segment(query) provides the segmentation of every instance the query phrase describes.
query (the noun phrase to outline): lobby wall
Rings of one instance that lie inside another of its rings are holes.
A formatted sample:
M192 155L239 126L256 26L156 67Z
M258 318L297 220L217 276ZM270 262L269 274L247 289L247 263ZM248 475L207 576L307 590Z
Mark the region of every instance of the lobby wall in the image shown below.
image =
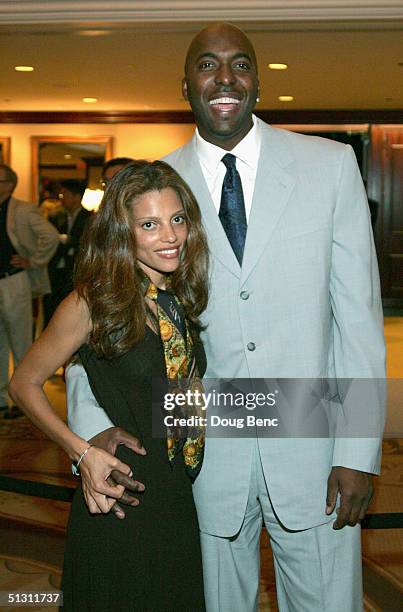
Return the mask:
M15 193L16 197L30 201L31 197L31 136L74 136L78 137L113 136L113 156L127 156L136 158L157 159L183 145L193 134L194 126L190 124L103 124L0 124L0 137L11 137L10 164L17 173L19 180Z

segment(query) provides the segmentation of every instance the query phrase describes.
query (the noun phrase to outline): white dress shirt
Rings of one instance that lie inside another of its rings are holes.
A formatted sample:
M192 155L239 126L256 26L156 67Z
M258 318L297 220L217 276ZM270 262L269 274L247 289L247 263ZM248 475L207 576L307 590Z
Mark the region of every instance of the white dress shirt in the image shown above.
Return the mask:
M226 170L225 164L221 161L225 154L230 153L236 156L236 166L241 178L244 198L246 218L249 219L252 202L259 157L260 153L261 137L260 128L255 116L253 114L253 126L243 139L230 151L225 150L215 145L208 142L201 137L197 128L195 133L196 143L196 150L201 166L203 174L218 214L220 206L222 186Z

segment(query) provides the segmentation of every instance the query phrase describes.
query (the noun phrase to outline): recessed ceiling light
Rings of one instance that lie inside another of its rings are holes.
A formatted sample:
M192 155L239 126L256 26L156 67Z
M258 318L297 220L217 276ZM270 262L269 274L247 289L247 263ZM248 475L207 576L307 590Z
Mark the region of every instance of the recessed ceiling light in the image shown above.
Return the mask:
M288 65L284 63L269 63L268 66L269 69L274 70L286 70L288 67Z
M22 72L32 72L34 71L34 67L30 66L26 66L22 65L20 66L16 66L14 67L15 71Z
M90 104L98 102L98 99L94 97L85 97L81 100L85 103L86 103Z
M294 97L289 95L282 95L278 97L278 100L284 102L290 102L294 100Z
M97 30L93 29L95 30L81 30L77 32L78 35L83 36L87 36L92 37L109 35L107 34L111 33L107 30Z

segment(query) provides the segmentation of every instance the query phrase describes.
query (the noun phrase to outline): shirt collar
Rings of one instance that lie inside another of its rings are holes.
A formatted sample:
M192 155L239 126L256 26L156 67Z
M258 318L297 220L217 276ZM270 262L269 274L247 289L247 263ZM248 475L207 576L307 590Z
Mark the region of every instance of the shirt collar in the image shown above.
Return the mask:
M256 170L260 153L261 135L261 130L259 124L255 115L252 115L253 125L251 129L245 136L230 152L252 169ZM196 151L200 162L207 172L213 176L216 172L222 157L230 151L228 151L209 142L202 138L197 128L195 132L196 146Z

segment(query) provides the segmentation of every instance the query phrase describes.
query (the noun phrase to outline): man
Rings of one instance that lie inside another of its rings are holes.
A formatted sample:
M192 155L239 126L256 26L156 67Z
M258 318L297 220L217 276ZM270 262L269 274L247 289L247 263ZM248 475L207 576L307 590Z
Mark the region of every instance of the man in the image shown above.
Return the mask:
M85 190L85 182L75 179L66 179L60 182L60 198L64 211L62 216L59 211L49 217L49 221L54 224L59 232L60 243L55 254L49 263L48 269L51 286L51 294L45 297L44 302L45 322L46 326L60 302L73 290L73 274L75 257L78 251L81 238L87 222L92 213L82 207L81 201Z
M200 205L212 255L211 293L203 321L208 325L203 335L208 365L206 378L226 379L291 378L375 378L384 376L384 346L379 282L365 194L356 162L350 146L272 128L252 115L259 92L256 57L252 45L242 31L229 24L215 24L201 31L192 41L186 59L183 93L193 110L198 130L190 142L165 158L191 186ZM362 608L362 597L359 520L364 517L371 495L371 474L379 471L379 438L266 438L258 431L255 438L206 439L204 466L193 487L201 531L206 603L209 612L252 611L257 607L259 572L259 537L263 520L269 533L274 557L279 608L283 611L356 612ZM92 403L93 411L82 410L79 430L88 437L113 425ZM110 448L119 441L120 432L110 429L91 440Z
M32 312L32 296L41 295L50 290L46 267L58 244L58 234L51 224L44 219L35 205L17 199L12 196L17 184L17 174L8 166L0 163L0 411L5 413L5 418L14 418L22 414L15 406L7 411L7 396L9 353L10 348L16 366L32 342L33 317Z
M112 179L114 175L129 164L135 161L131 158L125 157L119 157L108 160L103 166L102 171L102 180L101 178L102 187L105 188L108 182Z

